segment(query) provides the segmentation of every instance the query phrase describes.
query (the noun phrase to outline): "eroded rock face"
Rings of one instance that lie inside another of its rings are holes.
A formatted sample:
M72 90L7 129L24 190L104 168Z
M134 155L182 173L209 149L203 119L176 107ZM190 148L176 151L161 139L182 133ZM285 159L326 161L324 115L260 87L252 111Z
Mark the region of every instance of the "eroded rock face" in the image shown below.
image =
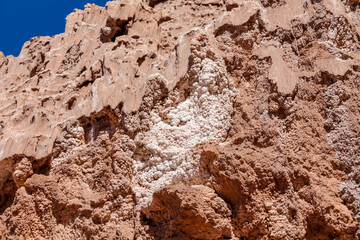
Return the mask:
M143 210L144 214L144 222L150 221L149 228L150 232L158 239L167 239L175 236L183 239L187 238L192 239L216 239L231 238L232 234L231 217L231 212L224 200L219 197L212 189L201 185L197 186L195 185L190 187L182 185L170 185L154 193L151 205Z
M76 10L68 16L65 33L50 37L36 37L26 43L18 57L0 55L0 234L3 239L297 239L360 239L360 199L359 161L360 157L360 120L359 1L264 0L244 1L227 0L177 1L119 1L108 2L105 8L89 4L82 10Z

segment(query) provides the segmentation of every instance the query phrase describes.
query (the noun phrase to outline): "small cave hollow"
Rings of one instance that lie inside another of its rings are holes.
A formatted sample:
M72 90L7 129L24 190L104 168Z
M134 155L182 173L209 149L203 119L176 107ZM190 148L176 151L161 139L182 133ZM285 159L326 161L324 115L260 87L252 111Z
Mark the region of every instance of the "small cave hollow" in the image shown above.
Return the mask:
M110 42L115 42L116 38L123 35L127 35L128 33L128 29L130 21L131 23L132 18L126 19L128 20L119 19L115 19L109 18L107 21L106 26L101 30L101 34L100 38L101 42L105 43Z

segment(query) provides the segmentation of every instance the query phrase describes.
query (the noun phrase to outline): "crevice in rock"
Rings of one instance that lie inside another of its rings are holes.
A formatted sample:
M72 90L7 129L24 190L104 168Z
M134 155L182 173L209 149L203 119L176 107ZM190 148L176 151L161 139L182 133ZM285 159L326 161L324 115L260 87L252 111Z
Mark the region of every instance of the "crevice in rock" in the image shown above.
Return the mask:
M76 101L77 100L76 97L72 97L67 103L67 108L68 110L72 110L74 106L74 104Z
M87 70L86 66L82 66L84 67L81 69L77 75L77 77L79 77Z
M145 55L143 56L138 58L137 61L138 66L140 67L142 64L146 59L147 55Z
M169 16L163 16L165 17L161 17L158 22L158 25L160 25L165 22L171 21L173 19Z
M148 0L148 2L149 6L153 8L160 3L167 1L168 0Z
M121 102L115 109L111 109L109 106L105 107L99 112L93 113L88 117L81 117L79 120L80 125L84 130L85 136L85 143L89 143L91 141L95 141L97 138L100 132L105 131L108 133L110 140L120 125L119 121L119 117L121 113L123 104Z
M50 163L50 159L54 157L55 156L51 155L42 159L37 160L33 160L33 172L34 174L38 174L48 176L50 172L51 168Z
M268 7L275 8L283 5L287 3L286 2L285 0L261 0L261 4L265 7Z
M116 38L123 35L127 35L130 22L134 19L132 17L126 20L116 19L109 18L106 23L106 27L102 28L101 33L100 39L102 43L111 42L115 42Z
M226 10L229 11L230 11L235 8L239 7L240 6L236 3L232 3L230 4L226 4Z
M12 205L14 200L17 188L15 183L12 178L9 178L4 184L2 188L1 190L0 188L0 215L2 215L6 209Z
M37 54L36 57L33 58L33 66L30 70L30 78L31 78L37 74L44 66L43 62L44 64L45 57L44 53L41 52ZM45 66L47 64L46 62Z
M30 78L31 78L36 75L37 70L37 66L35 66L35 67L31 69L30 74Z
M90 80L86 80L82 82L79 84L78 83L77 89L81 89L81 88L89 86L89 85L94 83L94 80L92 79Z

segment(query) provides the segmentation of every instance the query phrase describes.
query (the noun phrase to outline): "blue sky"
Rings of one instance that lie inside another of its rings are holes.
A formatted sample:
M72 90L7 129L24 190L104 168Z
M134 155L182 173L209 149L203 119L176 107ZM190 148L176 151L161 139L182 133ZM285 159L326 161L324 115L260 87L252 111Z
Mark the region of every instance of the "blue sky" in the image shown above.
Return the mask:
M65 28L65 17L72 12L74 8L83 9L83 6L87 3L94 3L103 7L106 4L107 0L63 0L59 1L53 0L0 0L0 50L6 55L11 55L18 56L24 43L33 37L38 36L52 36L64 32Z

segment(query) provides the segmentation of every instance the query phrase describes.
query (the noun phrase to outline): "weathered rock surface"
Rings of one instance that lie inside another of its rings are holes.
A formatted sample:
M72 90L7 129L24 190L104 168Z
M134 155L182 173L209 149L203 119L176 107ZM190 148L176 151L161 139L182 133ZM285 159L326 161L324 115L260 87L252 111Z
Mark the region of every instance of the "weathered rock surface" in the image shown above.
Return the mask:
M360 4L359 0L166 0L133 1L117 0L100 7L88 3L83 10L76 10L67 17L65 33L50 37L36 37L26 43L18 57L0 55L0 239L315 239L360 239L360 54L359 50Z

